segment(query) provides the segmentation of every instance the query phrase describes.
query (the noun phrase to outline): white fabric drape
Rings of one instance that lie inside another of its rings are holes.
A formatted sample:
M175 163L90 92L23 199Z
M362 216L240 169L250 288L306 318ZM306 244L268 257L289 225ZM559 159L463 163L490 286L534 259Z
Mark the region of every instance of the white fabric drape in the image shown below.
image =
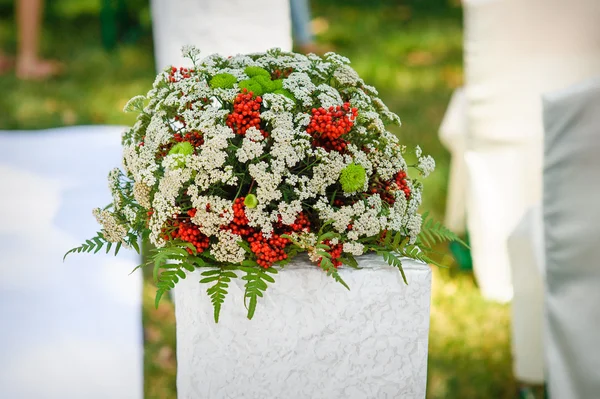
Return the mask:
M541 93L559 89L596 74L600 69L600 2L596 0L465 0L465 96L466 124L467 204L468 223L475 274L483 295L490 300L509 301L513 295L506 241L527 208L541 200L542 140L543 135Z
M467 168L464 155L466 150L467 140L466 100L463 87L454 91L439 130L439 136L441 141L451 153L450 175L448 183L448 190L445 215L445 225L451 230L458 234L464 233L466 228L466 209L465 205L466 201L467 179Z
M190 66L189 60L184 59L181 55L181 46L186 45L196 45L201 51L201 57L216 53L227 56L243 53L260 52L275 47L288 51L292 48L289 2L278 0L151 0L156 66L159 71L168 66Z
M55 129L40 131L0 131L0 276L0 398L70 399L141 399L143 395L143 351L141 317L141 274L128 275L141 260L124 248L118 256L81 254L70 255L63 264L64 253L96 234L98 226L91 212L94 207L102 207L111 201L106 178L109 170L121 164L120 133L124 128L100 126Z
M598 79L582 83L566 90L546 95L544 101L545 150L543 207L546 267L546 314L548 387L551 398L585 399L598 397L600 390L600 351L597 340L600 329L600 217L600 157L600 73Z
M545 380L544 350L543 339L543 313L545 264L544 255L543 228L543 219L541 206L535 206L527 211L522 219L508 239L509 258L512 272L514 294L512 302L512 338L513 368L515 375L520 381L530 384L543 384Z

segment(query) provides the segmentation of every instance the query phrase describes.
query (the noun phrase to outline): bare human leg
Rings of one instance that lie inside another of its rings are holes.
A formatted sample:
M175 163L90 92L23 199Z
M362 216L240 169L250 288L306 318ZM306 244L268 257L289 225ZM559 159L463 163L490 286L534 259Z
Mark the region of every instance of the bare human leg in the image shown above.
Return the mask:
M28 80L42 80L60 74L63 68L62 64L54 60L46 60L39 57L39 43L42 13L43 9L43 0L18 0L16 6L18 33L18 51L16 63L16 74L18 78Z

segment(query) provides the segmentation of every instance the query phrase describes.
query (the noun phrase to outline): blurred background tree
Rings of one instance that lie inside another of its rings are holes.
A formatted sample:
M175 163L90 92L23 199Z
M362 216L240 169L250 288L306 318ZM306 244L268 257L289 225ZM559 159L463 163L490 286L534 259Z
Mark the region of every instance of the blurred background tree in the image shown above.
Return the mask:
M395 131L408 147L419 143L424 151L434 156L438 165L436 172L426 180L424 204L441 221L444 212L448 173L449 155L438 140L437 132L453 89L462 84L462 10L458 0L314 0L312 4L312 27L318 44L349 57L353 66L366 82L377 87L385 103L403 119L403 126ZM0 129L34 129L79 124L132 124L135 116L121 112L129 97L147 92L155 78L149 0L48 0L43 29L42 54L63 61L68 69L61 77L42 82L19 81L11 72L0 77ZM516 387L511 371L509 307L484 301L480 296L471 274L458 269L448 255L449 269L435 268L431 316L428 391L428 398L513 398ZM175 329L172 305L164 300L157 311L153 306L154 287L149 279L145 287L143 316L145 337L145 390L147 398L175 398ZM13 0L0 0L0 48L13 55L16 45Z

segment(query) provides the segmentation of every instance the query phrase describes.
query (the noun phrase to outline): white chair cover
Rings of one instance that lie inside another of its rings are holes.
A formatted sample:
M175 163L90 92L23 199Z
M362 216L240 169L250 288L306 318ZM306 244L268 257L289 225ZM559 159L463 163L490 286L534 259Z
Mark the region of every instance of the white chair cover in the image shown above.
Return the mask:
M541 197L542 139L543 135L541 93L559 89L596 74L600 69L600 52L598 48L600 36L600 2L596 0L465 0L465 61L466 83L465 89L468 131L466 156L469 180L467 197L468 229L470 233L474 270L483 295L487 298L506 302L513 296L506 242L525 210L539 202Z
M62 262L66 251L94 235L99 227L91 213L93 207L103 206L111 201L106 178L109 170L120 165L120 127L97 126L56 129L41 131L0 131L0 182L2 189L0 200L0 321L0 399L107 399L141 399L143 395L143 352L141 314L141 274L127 275L140 261L125 248L118 256L78 254L72 255Z
M544 99L545 150L544 169L544 191L543 200L546 270L546 311L548 387L551 398L588 399L600 396L600 349L598 345L600 326L600 176L600 94L600 73L598 79L586 82L563 91L546 95Z
M509 257L513 279L514 296L512 302L512 345L514 374L517 380L531 384L544 384L544 376L543 314L544 284L543 275L545 271L543 235L543 223L541 206L537 206L528 210L516 228L511 234L508 240Z
M467 171L465 162L466 140L467 136L466 101L463 87L454 91L439 130L439 135L440 139L446 148L450 151L451 155L450 175L448 185L448 190L445 215L445 225L451 230L458 234L464 233L466 226L466 209L465 204L466 200L467 180Z
M202 52L202 56L218 53L224 56L263 51L275 47L288 51L292 48L289 2L278 0L152 0L151 4L156 64L159 71L168 66L189 66L190 62L181 56L181 46L190 44L197 46Z

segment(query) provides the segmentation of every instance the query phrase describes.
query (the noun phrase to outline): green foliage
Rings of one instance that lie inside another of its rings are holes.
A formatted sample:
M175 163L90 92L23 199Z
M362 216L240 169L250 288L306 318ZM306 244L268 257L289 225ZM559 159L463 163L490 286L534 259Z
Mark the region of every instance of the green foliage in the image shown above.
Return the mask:
M449 241L456 241L468 248L468 245L463 241L454 233L448 229L442 224L440 222L436 222L431 218L429 218L429 212L425 212L422 216L421 232L418 236L418 241L429 247L433 247L437 243Z
M401 260L392 252L388 251L379 251L377 255L381 255L388 264L399 269L400 272L402 277L405 284L409 284L406 278L406 276L403 269Z
M209 84L212 88L219 88L228 89L233 88L237 80L232 74L226 73L221 73L212 77Z
M215 283L207 289L207 293L210 297L214 310L214 317L215 323L218 323L222 304L223 304L227 293L228 284L232 281L230 280L238 277L234 272L235 268L233 267L222 266L216 269L205 270L201 275L205 277L199 281L204 284Z
M106 243L106 253L109 253L114 243L106 240L100 231L96 236L92 238L87 240L81 245L77 247L71 249L64 254L63 262L69 254L74 253L89 253L93 252L94 254L99 252ZM122 245L122 241L115 244L114 255L117 255ZM137 236L134 241L136 244L135 249L139 252L139 247L137 247Z
M294 96L291 92L286 89L281 88L274 91L272 92L275 94L279 94L284 96L294 101L295 102L296 100Z
M190 271L195 270L195 266L190 262L195 262L202 266L204 262L199 258L192 258L187 251L188 248L195 252L195 247L188 243L175 243L169 247L156 248L151 251L154 252L153 259L154 266L153 271L153 277L156 284L157 290L155 298L155 306L157 308L164 293L170 291L180 279L184 279L186 276L184 269Z
M272 267L266 269L261 267L254 261L251 260L247 260L241 263L243 266L239 268L247 274L241 279L246 280L244 298L244 303L248 311L247 315L248 319L252 319L254 315L258 297L263 297L263 294L268 287L267 283L275 283L275 279L268 274L277 274L277 270Z
M260 83L252 79L248 79L240 82L239 85L240 89L247 89L248 92L252 92L255 96L260 96L264 94L264 90Z
M350 288L347 284L341 277L333 264L331 260L331 256L329 253L322 251L317 251L317 254L321 256L320 267L326 272L328 276L331 276L334 280L342 285L347 289L350 290Z

